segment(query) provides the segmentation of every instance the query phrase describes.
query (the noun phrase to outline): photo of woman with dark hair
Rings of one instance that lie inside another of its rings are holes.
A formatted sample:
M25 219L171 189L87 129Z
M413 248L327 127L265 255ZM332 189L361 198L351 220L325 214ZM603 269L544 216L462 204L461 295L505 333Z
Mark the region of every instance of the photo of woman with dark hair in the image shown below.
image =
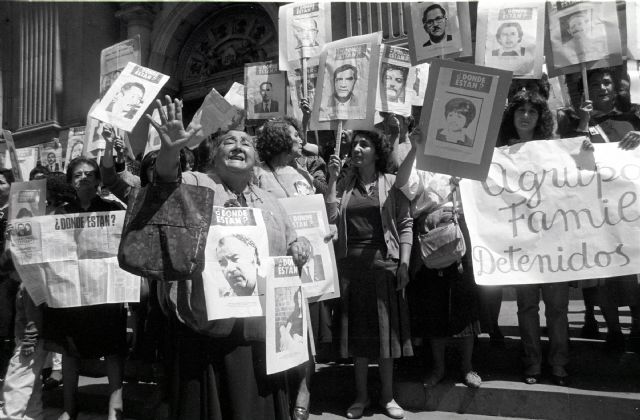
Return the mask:
M476 115L476 107L470 100L458 97L450 100L446 103L444 115L446 120L446 128L438 129L436 139L440 141L464 145L465 146L473 146L474 139L467 135L467 128L474 119Z

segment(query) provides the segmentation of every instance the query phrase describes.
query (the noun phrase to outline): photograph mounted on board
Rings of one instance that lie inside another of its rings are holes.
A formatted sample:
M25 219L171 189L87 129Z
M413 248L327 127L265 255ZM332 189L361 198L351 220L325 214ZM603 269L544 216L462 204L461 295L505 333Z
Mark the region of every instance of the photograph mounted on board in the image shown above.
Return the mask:
M406 116L411 114L411 100L407 87L411 67L409 53L408 49L387 45L382 45L376 100L376 111L385 112L391 112L399 115Z
M78 157L81 157L83 153L85 138L85 127L71 127L68 133L67 146L65 156L65 165L72 160Z
M58 139L45 143L39 145L40 165L46 168L50 172L63 172L65 171L62 154L62 147Z
M501 122L504 105L511 80L511 72L487 67L482 67L449 60L436 60L431 65L429 72L429 81L421 116L420 126L427 141L419 147L416 168L467 178L482 180L487 174L493 150Z
M141 64L140 35L137 35L135 38L128 39L106 48L101 51L100 64L100 97L102 98L121 73L128 63L132 62L139 65Z
M458 16L458 5L454 2L422 2L405 4L405 12L409 17L409 50L411 54L411 61L413 65L425 62L433 58L440 58L455 53L460 53L462 49L461 33Z
M277 63L269 62L262 62L258 63L251 63L245 64L245 108L248 120L262 120L285 115L285 105L286 101L285 88L285 72L279 71Z
M287 70L288 61L299 61L304 58L319 57L324 45L332 40L331 21L331 3L325 2L296 2L279 7L279 30L280 34L279 57L279 66L281 70Z

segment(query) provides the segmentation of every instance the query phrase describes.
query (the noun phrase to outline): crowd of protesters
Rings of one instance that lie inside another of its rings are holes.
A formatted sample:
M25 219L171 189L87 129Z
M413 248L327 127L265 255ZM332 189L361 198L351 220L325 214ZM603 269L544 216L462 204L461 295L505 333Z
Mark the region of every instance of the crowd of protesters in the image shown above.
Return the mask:
M277 198L323 193L330 223L336 226L333 237L340 281L340 299L310 304L311 332L318 347L318 359L352 361L354 368L353 402L345 411L346 418L359 418L371 404L367 379L369 362L377 363L380 375L379 406L390 418L403 418L404 412L393 397L394 359L413 356L415 346L429 346L432 359L422 377L425 388L434 387L445 377L445 353L448 342L456 343L460 354L460 380L470 388L481 387L482 380L471 364L475 337L485 331L498 346L504 339L498 323L503 288L476 286L470 256L471 245L459 260L441 269L426 268L420 257L418 235L456 219L468 245L469 237L455 177L415 169L418 146L426 139L413 118L386 114L384 123L368 131L343 132L343 156L331 154L331 147L307 141L310 106L302 99L303 122L285 116L267 121L252 134L234 130L209 136L194 151L184 147L195 133L184 129L181 100L169 98L156 102L161 121L148 120L161 139L161 148L137 160L125 155L122 140L108 127L102 132L107 147L100 163L82 156L67 164L66 177L38 165L30 179L47 178L47 211L51 214L119 210L131 191L155 180L200 185L214 190L214 206L258 207L271 216L265 218L270 256L291 255L299 267L313 254L307 239L297 236ZM137 341L128 349L126 330L128 308L122 303L63 309L35 306L20 281L7 251L0 258L0 374L3 378L1 418L42 418L41 387L64 383L64 412L59 419L77 419L76 395L80 359L105 358L109 383L109 420L121 419L123 407L123 367L126 355L163 361L165 382L162 387L171 419L307 419L314 396L310 393L315 358L296 368L269 376L265 371L265 318L207 320L201 275L185 281L154 282L145 280L140 303L127 305L136 319ZM523 357L522 378L527 385L540 382L542 371L539 310L540 295L544 301L549 341L548 362L553 383L563 386L569 383L568 317L569 287L582 287L586 310L582 336L593 339L599 333L593 307L600 306L607 325L607 349L640 352L640 288L636 275L578 282L515 286ZM585 149L600 141L618 142L622 149L635 149L640 142L640 108L629 101L628 80L620 68L592 70L588 74L589 101L576 101L575 106L553 113L549 108L549 83L545 75L541 80L514 80L510 91L496 148L524 142L586 136ZM14 181L11 170L1 169L0 176L0 249L4 249L10 184ZM630 306L632 322L629 337L622 335L618 307ZM51 352L62 353L62 369L54 362L52 379L42 374ZM446 111L464 117L465 109L460 107ZM582 91L574 91L571 98L585 98ZM568 90L583 86L579 79Z

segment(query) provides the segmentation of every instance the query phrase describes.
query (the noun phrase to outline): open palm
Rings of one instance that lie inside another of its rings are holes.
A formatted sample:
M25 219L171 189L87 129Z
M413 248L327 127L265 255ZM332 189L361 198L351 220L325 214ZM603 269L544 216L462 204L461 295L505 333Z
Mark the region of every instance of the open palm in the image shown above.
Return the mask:
M149 122L156 130L159 134L162 143L162 147L169 149L179 149L186 146L189 141L197 132L200 128L200 125L195 125L187 131L184 127L182 119L182 101L176 99L172 100L168 95L164 97L167 105L163 106L161 100L156 100L156 106L161 122L157 122L148 114L145 115Z

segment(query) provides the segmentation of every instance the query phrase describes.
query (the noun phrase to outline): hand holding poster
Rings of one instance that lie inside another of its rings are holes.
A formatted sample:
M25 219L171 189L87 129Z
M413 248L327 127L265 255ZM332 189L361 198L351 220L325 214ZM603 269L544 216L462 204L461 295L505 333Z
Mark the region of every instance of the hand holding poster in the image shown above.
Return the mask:
M458 10L456 2L427 2L413 3L405 3L404 9L409 19L409 50L411 54L411 63L415 65L436 57L442 58L452 54L459 54L462 50L462 35L458 17Z
M324 241L330 232L323 195L317 194L313 195L285 198L279 200L283 206L291 223L295 229L298 236L308 238L312 248L312 255L302 269L301 279L305 294L311 301L318 301L340 297L339 281L333 245L332 241Z
M140 34L133 38L125 40L102 50L100 60L100 97L103 97L113 83L118 77L129 61L139 65L141 64Z
M298 269L294 263L292 257L267 257L264 264L267 274L265 307L266 317L266 344L267 374L279 372L292 368L306 362L309 358L307 342L307 305L298 274Z
M425 146L419 146L416 164L416 168L461 177L482 180L486 176L501 122L504 106L512 74L508 71L472 65L453 61L435 60L430 67L428 88L421 116L420 126L427 140Z
M496 7L495 2L483 1L478 4L477 39L485 41L476 43L476 64L513 71L514 78L538 78L542 76L544 29L545 6L543 2L518 3L517 7Z
M279 7L279 55L280 59L278 67L282 70L287 70L287 63L291 61L299 61L304 58L318 57L324 45L332 40L331 21L331 2L296 2Z
M286 100L285 93L285 72L278 71L278 65L271 62L261 62L259 63L251 63L245 64L244 74L245 80L245 104L244 108L247 112L247 119L253 121L271 118L285 115L285 106Z
M140 118L164 85L169 80L169 76L160 73L133 63L128 63L122 72L96 107L90 114L90 116L101 121L109 123L127 132L131 132Z
M617 144L594 144L595 153L582 151L583 137L570 139L533 141L496 150L488 177L484 182L465 180L461 182L461 195L471 240L475 280L478 284L489 285L547 283L635 274L640 272L640 208L638 198L640 191L640 150L626 151L619 148Z
M264 285L266 273L262 263L269 254L268 238L261 210L254 208L232 207L220 207L214 206L212 219L205 250L205 267L202 275L208 319L212 320L216 319L260 316L264 315L259 296L264 294Z
M300 108L300 101L304 96L303 88L302 65L300 61L290 61L287 75L289 83L291 102L291 115L300 121L303 119L303 114ZM317 94L317 90L319 74L319 57L315 57L308 60L306 67L307 71L307 97L310 107L313 109ZM313 128L319 130L325 129L327 130L331 129L329 124L323 123Z
M54 308L85 306L108 303L129 302L139 302L140 288L140 278L120 269L117 259L118 250L125 213L123 211L54 215L20 219L10 222L14 225L9 242L14 263L35 304L45 303Z
M411 67L409 53L408 49L387 45L382 45L375 109L382 112L389 112L408 117L411 113L411 105L410 96L407 89L410 69Z

